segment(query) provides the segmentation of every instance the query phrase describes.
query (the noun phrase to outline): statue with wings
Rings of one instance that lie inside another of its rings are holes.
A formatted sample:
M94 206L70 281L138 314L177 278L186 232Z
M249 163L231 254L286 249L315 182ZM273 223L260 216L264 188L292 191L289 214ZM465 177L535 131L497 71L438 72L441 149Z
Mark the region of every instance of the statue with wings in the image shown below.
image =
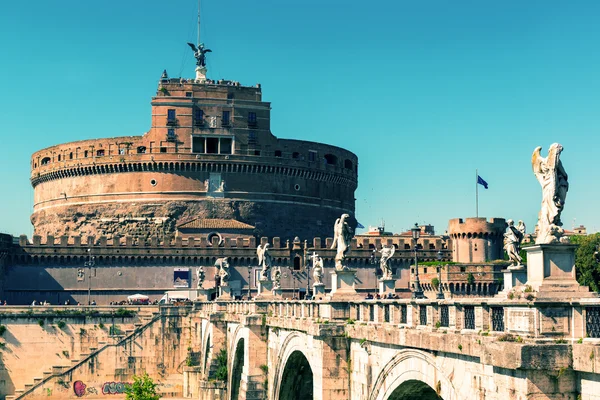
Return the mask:
M187 44L189 45L194 52L194 56L197 60L196 65L200 67L205 67L206 63L206 60L205 53L212 52L212 50L204 48L204 44L200 43L197 48L194 44L188 42Z
M220 258L216 260L215 265L218 268L217 275L220 279L220 282L221 286L227 286L228 281L230 276L229 271L229 266L228 262L227 257L223 257L225 258Z
M560 155L563 149L560 144L556 143L551 145L546 158L541 156L541 147L537 147L534 151L532 157L532 168L535 175L542 188L542 204L538 219L536 244L544 244L558 242L563 233L562 224L560 217L566 199L566 195L569 187L567 175L560 160Z
M267 242L264 246L260 245L257 248L258 262L258 266L262 268L261 271L261 280L266 280L270 279L269 272L272 265L272 258L269 252L269 245Z
M337 271L349 269L344 263L346 256L353 234L352 230L347 221L349 214L344 214L336 220L334 227L334 237L331 249L337 249L335 260L335 267Z
M389 265L389 259L391 259L395 252L395 246L392 245L390 246L383 245L380 251L381 255L380 263L380 267L382 271L382 280L386 280L393 279L393 273L391 268Z

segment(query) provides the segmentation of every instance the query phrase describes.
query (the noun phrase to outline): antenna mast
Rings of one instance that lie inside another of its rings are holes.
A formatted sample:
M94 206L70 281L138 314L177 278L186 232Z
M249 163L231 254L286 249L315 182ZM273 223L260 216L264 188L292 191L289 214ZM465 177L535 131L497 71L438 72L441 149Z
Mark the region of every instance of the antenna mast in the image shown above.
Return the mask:
M200 1L202 0L198 0L198 18L197 22L198 26L197 35L197 44L198 46L201 42L200 41L200 20Z

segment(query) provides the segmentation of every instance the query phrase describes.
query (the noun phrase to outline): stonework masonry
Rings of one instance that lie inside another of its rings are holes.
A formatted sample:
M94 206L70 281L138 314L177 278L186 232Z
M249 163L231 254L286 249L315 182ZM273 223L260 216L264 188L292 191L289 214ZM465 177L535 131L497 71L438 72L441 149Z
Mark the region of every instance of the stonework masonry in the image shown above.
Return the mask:
M503 235L507 226L505 219L501 218L492 218L489 222L484 218L468 218L464 219L459 218L455 219L451 219L449 223L449 234L452 239L452 243L453 261L461 263L483 263L499 259L503 259Z
M256 227L255 236L275 236L292 240L295 234L304 237L325 237L330 234L332 222L343 213L354 214L354 192L357 186L358 162L356 155L342 148L314 142L276 138L270 131L270 103L263 102L261 87L245 87L225 82L198 84L179 79L162 79L152 103L152 122L150 130L144 135L80 141L53 146L36 152L31 159L31 180L34 190L34 211L31 218L36 234L61 236L76 234L98 236L130 235L144 239L155 236L161 239L175 233L177 224L193 218L232 218Z

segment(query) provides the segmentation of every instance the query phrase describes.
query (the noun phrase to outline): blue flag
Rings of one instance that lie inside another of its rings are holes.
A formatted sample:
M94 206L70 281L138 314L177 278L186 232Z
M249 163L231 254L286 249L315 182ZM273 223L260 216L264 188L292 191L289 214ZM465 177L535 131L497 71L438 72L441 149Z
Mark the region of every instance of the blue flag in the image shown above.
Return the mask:
M361 224L361 223L357 221L357 228L362 229L366 228Z
M483 186L484 186L485 189L488 189L488 183L478 175L477 178L477 183Z

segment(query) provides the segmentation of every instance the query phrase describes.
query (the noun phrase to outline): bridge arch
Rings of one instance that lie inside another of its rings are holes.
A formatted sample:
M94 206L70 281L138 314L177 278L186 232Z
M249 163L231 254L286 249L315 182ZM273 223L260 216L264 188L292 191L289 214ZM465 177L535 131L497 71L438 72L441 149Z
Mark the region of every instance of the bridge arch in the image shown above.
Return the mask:
M240 386L242 378L242 374L245 364L245 341L243 337L238 342L233 353L232 352L231 384L230 386L231 390L229 391L231 400L236 400L240 399L239 394Z
M369 400L390 400L394 399L393 394L398 389L406 382L420 382L436 390L441 398L445 400L459 400L466 397L459 397L452 383L436 365L434 357L428 353L413 349L403 349L398 352L383 368L378 375L370 394Z
M279 361L275 369L273 380L273 399L283 399L281 389L282 384L285 384L284 378L288 378L286 372L290 359L293 364L304 367L303 372L309 368L312 379L304 375L304 379L310 379L312 386L310 393L315 394L314 388L321 386L320 378L322 377L311 363L311 359L310 355L306 353L307 349L313 348L307 342L307 336L298 332L290 332L281 345L279 355ZM303 389L308 391L308 388ZM313 397L308 398L312 399Z

